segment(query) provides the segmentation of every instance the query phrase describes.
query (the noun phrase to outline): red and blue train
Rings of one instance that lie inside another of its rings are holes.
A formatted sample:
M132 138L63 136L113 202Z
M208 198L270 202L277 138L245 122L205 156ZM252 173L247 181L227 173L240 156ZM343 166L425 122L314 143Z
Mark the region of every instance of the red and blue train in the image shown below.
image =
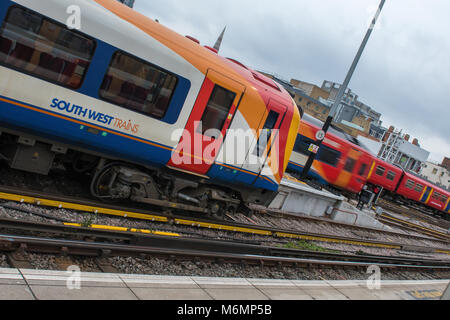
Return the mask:
M412 202L421 204L433 210L441 215L444 213L447 218L450 213L450 193L401 168L377 158L356 139L336 128L331 127L328 132L308 174L309 178L324 186L332 186L344 191L357 195L366 185L373 190L383 190L383 193ZM302 118L300 127L288 167L288 171L295 176L299 177L308 158L311 154L310 145L315 143L316 132L322 129L323 123L319 120L305 114Z

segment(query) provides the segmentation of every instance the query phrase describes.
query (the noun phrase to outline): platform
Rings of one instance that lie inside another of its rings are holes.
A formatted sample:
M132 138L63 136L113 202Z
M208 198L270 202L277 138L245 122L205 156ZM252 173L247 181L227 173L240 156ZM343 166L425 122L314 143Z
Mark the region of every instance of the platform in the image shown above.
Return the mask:
M449 280L421 281L381 281L380 289L369 290L366 281L317 281L245 279L189 277L113 274L97 273L81 273L81 277L77 279L77 274L61 271L49 271L18 269L0 269L0 300L439 300L448 286Z
M314 217L325 217L337 222L382 230L392 230L389 226L385 225L377 220L375 213L370 210L359 210L354 206L348 203L344 196L338 196L325 190L318 190L294 178L289 177L282 179L277 196L274 199L269 206L270 209L280 210L295 215L308 215Z

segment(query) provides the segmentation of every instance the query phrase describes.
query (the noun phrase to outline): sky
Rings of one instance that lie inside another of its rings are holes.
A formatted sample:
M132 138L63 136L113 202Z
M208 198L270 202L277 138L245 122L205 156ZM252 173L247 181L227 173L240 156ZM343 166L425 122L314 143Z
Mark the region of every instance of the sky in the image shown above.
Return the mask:
M213 46L223 28L227 28L220 52L222 56L234 58L255 69L278 75L287 80L294 78L321 86L324 80L342 83L379 4L380 0L228 0L224 1L210 0L136 0L135 6L136 10L181 34L194 36L204 45ZM431 152L429 160L441 163L444 156L450 157L450 38L448 34L450 27L450 0L387 0L377 24L350 83L349 88L358 95L360 100L381 114L384 127L392 125L418 139L421 146Z

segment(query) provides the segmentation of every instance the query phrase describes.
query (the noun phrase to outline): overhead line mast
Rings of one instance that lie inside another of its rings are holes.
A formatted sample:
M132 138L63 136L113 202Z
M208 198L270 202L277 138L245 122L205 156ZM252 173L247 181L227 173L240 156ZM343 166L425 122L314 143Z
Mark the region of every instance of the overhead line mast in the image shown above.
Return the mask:
M317 151L320 147L330 126L339 106L341 103L342 99L359 61L367 43L370 37L378 19L383 8L386 0L382 0L369 28L355 57L351 66L348 72L343 84L341 86L337 96L328 116L323 126L322 131L316 137L315 149ZM315 159L317 152L311 152L311 154L302 172L301 180L305 180L307 176Z

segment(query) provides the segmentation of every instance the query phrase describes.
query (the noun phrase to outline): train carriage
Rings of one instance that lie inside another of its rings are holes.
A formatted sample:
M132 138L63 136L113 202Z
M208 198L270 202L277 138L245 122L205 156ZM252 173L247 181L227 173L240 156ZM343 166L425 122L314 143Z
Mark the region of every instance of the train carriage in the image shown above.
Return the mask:
M403 171L402 177L394 191L395 194L423 205L430 208L434 209L439 212L449 213L448 208L446 209L450 195L448 192L428 182L409 172Z
M403 173L402 169L377 158L375 158L368 177L368 182L373 185L380 186L389 191L394 191L399 183Z
M206 203L213 197L221 207L227 203L243 201L265 204L275 195L291 154L300 120L299 110L286 90L257 72L222 57L209 48L176 33L114 0L3 0L0 6L0 113L0 156L13 168L44 174L58 161L68 163L76 170L83 171L95 168L91 191L100 198L131 198L182 199L197 205ZM228 133L239 130L248 134L248 144L234 144ZM80 30L69 27L68 20L77 9L81 11Z
M323 185L332 185L341 189L354 193L359 193L365 184L368 175L374 159L368 151L346 139L351 139L343 133L335 129L331 128L327 134L313 164L309 174L310 177ZM320 121L308 115L304 115L302 119L299 131L288 168L288 171L298 176L303 172L303 168L307 160L311 153L309 149L310 145L315 143L315 136L322 126Z

